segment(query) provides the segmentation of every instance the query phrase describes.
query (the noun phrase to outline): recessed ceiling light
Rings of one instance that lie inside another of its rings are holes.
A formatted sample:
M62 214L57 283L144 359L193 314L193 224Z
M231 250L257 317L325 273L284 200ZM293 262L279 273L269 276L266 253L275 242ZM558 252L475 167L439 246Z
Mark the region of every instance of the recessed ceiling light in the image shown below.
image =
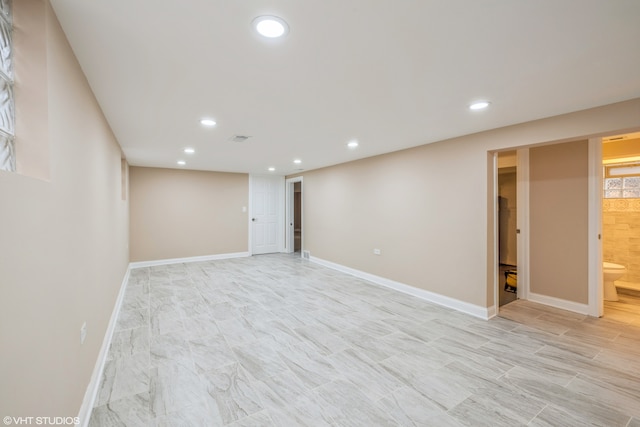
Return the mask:
M186 164L186 162L182 160L178 160L180 161L177 161L177 164L181 166L187 165Z
M216 125L216 122L212 119L204 118L200 120L200 123L205 126L212 127Z
M348 148L350 149L354 149L358 147L359 145L358 141L354 140L351 140L347 145Z
M479 101L474 103L469 106L469 109L474 110L479 110L487 108L490 104L489 102L485 101Z
M261 35L268 38L276 38L281 37L287 34L289 28L287 23L283 19L276 16L260 16L255 18L252 23L257 32Z
M195 149L189 147L184 149L184 153L191 154L195 153Z
M293 162L296 164L301 164L302 161L299 159L295 159Z
M275 171L275 168L273 167L270 167L269 166L268 171L272 172Z

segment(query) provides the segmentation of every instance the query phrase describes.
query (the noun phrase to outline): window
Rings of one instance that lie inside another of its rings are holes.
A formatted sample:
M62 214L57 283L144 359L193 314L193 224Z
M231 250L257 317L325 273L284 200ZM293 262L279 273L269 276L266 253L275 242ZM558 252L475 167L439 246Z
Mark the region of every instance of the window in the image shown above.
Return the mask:
M11 0L0 0L0 170L15 171L16 165L14 141L15 137L15 109L13 91L13 84L12 37L12 15Z
M604 180L604 198L640 198L640 163L636 162L631 162L627 163L622 163L605 165L604 170L605 179Z

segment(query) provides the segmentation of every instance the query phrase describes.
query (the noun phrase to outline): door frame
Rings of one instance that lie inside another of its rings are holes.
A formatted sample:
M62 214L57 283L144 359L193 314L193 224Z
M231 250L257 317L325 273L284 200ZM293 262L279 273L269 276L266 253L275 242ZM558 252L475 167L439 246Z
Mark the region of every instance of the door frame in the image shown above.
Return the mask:
M596 317L601 317L604 313L602 281L602 179L602 138L590 138L588 142L588 244L588 295L587 314ZM518 253L518 284L517 293L518 299L528 299L530 290L530 256L529 252L530 236L530 226L529 215L530 205L529 194L530 188L529 165L529 148L517 149L517 224L519 230L517 247ZM494 197L494 227L497 227L498 205L498 194L497 184L498 174L497 153L495 153L493 177L494 181L493 189ZM496 313L499 313L499 272L494 281L494 289ZM496 269L499 270L497 230L494 230L494 256L496 260Z
M517 238L517 264L518 276L517 299L528 299L530 288L530 256L529 252L530 238L530 199L529 148L517 149L517 165L516 169L517 189L517 227L520 231Z
M293 177L285 180L285 194L286 204L285 225L285 247L284 252L289 253L293 253L295 249L295 244L294 219L295 215L294 210L295 202L295 183L300 183L302 195L304 195L303 180L303 176ZM301 230L303 230L304 220L304 196L301 196L301 216L300 220ZM304 232L301 232L301 258L304 251Z
M248 214L248 252L251 257L253 254L253 220L252 222L253 214L253 182L256 177L265 177L274 179L278 179L284 184L284 177L280 176L255 174L249 174L249 194L248 207L249 205ZM278 196L277 204L278 208L277 217L277 252L284 252L284 240L283 242L284 234L282 228L284 218L283 205L282 201L284 197L284 185L279 185L277 198Z
M529 244L530 238L529 215L529 148L524 148L516 149L516 171L517 217L516 221L519 232L517 236L517 268L518 276L517 299L528 299L530 282L529 263ZM494 287L494 300L495 314L499 313L500 308L499 299L501 282L500 271L499 246L499 198L498 182L499 178L498 157L499 152L494 152L492 161L493 173L493 184L492 188L493 196L493 257L495 261Z
M602 138L590 138L588 142L588 193L588 306L588 314L592 316L599 317L604 316L604 301L602 263L603 258L602 239L602 200L603 194L602 151Z
M498 165L498 158L499 152L495 151L491 157L492 177L491 190L492 194L489 200L491 200L493 204L493 216L492 220L493 226L493 231L492 235L493 239L493 283L493 290L494 302L493 304L494 310L490 310L489 318L499 314L500 282L500 271L499 248L499 210Z

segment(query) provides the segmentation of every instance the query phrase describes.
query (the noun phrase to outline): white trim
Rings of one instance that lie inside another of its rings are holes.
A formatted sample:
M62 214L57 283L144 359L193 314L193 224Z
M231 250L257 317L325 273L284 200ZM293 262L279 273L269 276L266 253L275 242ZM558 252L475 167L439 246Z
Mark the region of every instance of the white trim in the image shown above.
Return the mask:
M247 217L248 235L248 251L250 257L253 253L253 228L252 224L253 202L253 180L252 175L249 175L248 198L248 213Z
M520 231L517 237L517 264L518 276L517 297L520 299L528 299L530 284L530 254L529 250L530 236L530 189L529 156L529 148L517 150L517 166L516 170L517 178L517 226Z
M95 403L100 384L101 379L119 314L122 306L127 285L130 275L132 269L170 264L196 262L244 257L250 256L249 252L241 252L237 253L232 253L191 257L129 263L120 288L105 335L103 339L103 343L94 368L90 382L86 390L84 398L78 416L80 422L75 427L87 427L89 423L91 412Z
M285 206L284 204L285 198L285 177L283 176L279 178L278 197L278 218L277 222L278 226L277 228L278 244L277 252L284 252L285 241L284 243L285 233L283 228L284 226L285 214L284 210Z
M119 291L103 341L91 378L90 382L85 392L85 395L78 416L80 422L76 426L86 427L89 423L92 410L96 399L108 353L124 297L131 269L131 264L128 266Z
M487 320L497 316L498 312L497 305L494 305L487 308Z
M636 162L640 161L640 156L633 156L631 157L623 157L608 159L603 159L601 163L603 165L613 164L620 163Z
M301 184L301 191L303 191L303 176L299 176L285 180L285 204L286 208L285 217L285 235L286 233L284 253L293 253L295 249L295 233L292 231L294 219L294 201L295 183L300 182ZM301 200L301 230L303 226L304 211L303 206L303 200ZM304 233L302 233L301 240L301 255L304 249Z
M589 305L566 300L558 298L535 293L529 291L529 296L528 300L534 302L565 310L574 312L582 314L589 314Z
M492 316L491 313L495 313L495 305L491 308L487 308L462 301L425 290L368 273L325 260L316 257L310 256L309 260L320 265L366 280L375 284L396 290L400 292L414 296L423 300L456 310L487 321Z
M290 179L286 179L285 182L285 236L284 253L292 253L294 249L293 246L294 234L292 230L293 228L293 222L294 214L293 212L294 206L293 200L294 198L292 186L294 185L290 181Z
M493 287L494 303L493 307L495 312L495 307L499 307L499 299L500 295L499 282L500 266L499 251L499 189L498 152L494 152L492 158L493 183L492 188L492 195L491 199L493 204L493 280Z
M602 142L601 138L589 138L588 183L588 302L588 314L592 316L599 317L604 314L603 289L602 256L602 194L603 190L602 163Z
M248 257L252 255L248 252L239 252L237 253L231 253L211 255L169 259L134 262L130 263L130 268L132 269L163 265L183 263L199 262L235 258Z

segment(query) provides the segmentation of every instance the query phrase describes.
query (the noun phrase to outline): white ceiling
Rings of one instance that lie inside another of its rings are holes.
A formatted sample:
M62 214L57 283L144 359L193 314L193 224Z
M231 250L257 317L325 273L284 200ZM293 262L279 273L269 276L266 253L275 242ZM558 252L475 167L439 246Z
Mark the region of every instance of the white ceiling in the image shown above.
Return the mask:
M494 128L640 97L640 0L188 0L50 0L100 104L131 165L177 168L176 160L186 160L188 169L257 173L266 173L269 166L276 167L276 174L289 174L300 168L308 170ZM261 39L249 26L254 18L266 14L278 15L288 22L291 32L282 40ZM477 99L492 101L489 110L470 112L467 105ZM212 129L203 128L198 120L207 115L219 123ZM251 135L247 142L229 142L234 134ZM357 150L348 150L345 143L356 138L361 144ZM197 149L192 156L181 152L187 146ZM303 159L299 167L291 162L296 158Z

